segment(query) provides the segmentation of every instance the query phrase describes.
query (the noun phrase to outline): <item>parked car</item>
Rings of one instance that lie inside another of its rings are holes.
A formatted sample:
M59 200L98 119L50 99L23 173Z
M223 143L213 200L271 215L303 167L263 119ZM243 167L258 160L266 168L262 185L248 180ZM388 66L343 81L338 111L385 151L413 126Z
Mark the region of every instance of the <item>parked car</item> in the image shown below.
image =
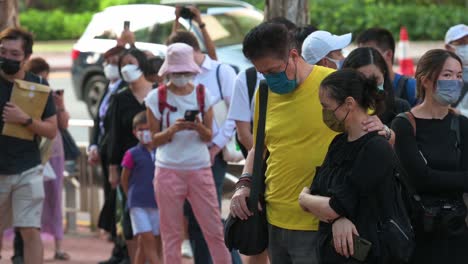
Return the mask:
M136 40L135 47L150 51L156 55L164 56L166 50L165 41L170 34L175 17L175 5L182 5L195 4L202 14L202 18L216 46L219 61L232 65L236 70L243 70L251 65L242 53L242 42L245 35L249 30L263 21L263 14L252 6L244 2L233 0L198 0L192 1L170 0L161 0L162 5L148 4L120 5L107 8L103 11L95 14L81 37L74 46L72 52L72 67L71 71L74 89L78 99L85 102L91 115L95 115L97 111L97 105L106 87L106 80L103 73L102 65L103 61L102 54L115 45L117 36L122 32L124 21L130 21L130 30L134 32ZM204 50L202 35L196 23L191 24L188 20L180 19L182 26L187 30L192 31L199 40L202 50Z

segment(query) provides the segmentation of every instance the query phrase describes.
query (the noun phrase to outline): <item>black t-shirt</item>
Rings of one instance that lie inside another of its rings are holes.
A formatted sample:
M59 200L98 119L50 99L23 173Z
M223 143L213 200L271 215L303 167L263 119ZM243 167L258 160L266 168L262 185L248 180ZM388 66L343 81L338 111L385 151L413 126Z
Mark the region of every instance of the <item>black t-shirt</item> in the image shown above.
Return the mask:
M39 148L37 139L32 141L1 135L4 124L3 119L0 119L0 175L4 175L17 174L39 165L41 161ZM13 83L5 79L0 76L0 112L3 113L4 106L10 99L13 87ZM50 92L45 109L42 116L42 120L46 119L56 114L56 111L52 96ZM25 76L24 80L37 83L48 85L46 81L31 73L27 72Z

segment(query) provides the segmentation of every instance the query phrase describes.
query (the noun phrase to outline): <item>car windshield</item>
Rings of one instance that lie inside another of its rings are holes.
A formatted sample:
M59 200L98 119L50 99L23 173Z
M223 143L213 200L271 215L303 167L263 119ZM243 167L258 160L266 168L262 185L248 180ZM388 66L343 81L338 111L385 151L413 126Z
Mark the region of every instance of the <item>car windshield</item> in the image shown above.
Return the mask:
M207 15L203 16L203 20L212 39L217 47L232 45L242 43L244 37L250 29L261 23L262 17L258 17L258 13L248 12L251 10L240 9L236 10L212 15Z
M242 43L244 37L250 29L262 22L262 15L252 10L240 8L229 9L223 8L207 14L203 14L203 20L210 35L216 46L220 47ZM164 44L172 31L173 20L165 21L164 23L152 21L143 24L140 19L138 27L133 21L132 26L134 30L136 41L141 42ZM110 26L106 27L101 24L100 29L94 28L94 38L99 39L115 39L119 33ZM194 31L197 38L201 39L201 35L198 28L194 30L195 23L191 26L187 23L183 23L187 30ZM120 28L120 24L115 28Z

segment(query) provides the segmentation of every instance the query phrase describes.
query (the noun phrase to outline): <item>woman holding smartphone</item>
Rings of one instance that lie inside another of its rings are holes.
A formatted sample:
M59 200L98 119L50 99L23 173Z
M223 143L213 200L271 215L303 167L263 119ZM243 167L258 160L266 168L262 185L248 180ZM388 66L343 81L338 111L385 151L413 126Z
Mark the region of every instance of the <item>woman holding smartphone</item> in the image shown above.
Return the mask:
M369 118L368 109L374 109L376 114L382 113L384 104L384 95L380 93L375 79L368 79L361 73L353 69L344 69L331 74L322 81L319 93L320 101L323 107L323 122L333 130L342 133L335 137L330 145L322 166L318 168L311 189L305 187L299 198L299 203L303 209L320 218L319 229L319 241L317 251L319 255L320 263L363 263L358 260L368 263L399 263L385 260L381 250L377 227L381 216L385 215L387 209L393 207L395 200L389 197L394 197L394 155L391 147L387 140L375 132L368 132L362 128L361 122ZM356 247L361 250L355 252Z
M156 156L156 168L154 181L156 196L160 212L161 232L163 241L164 263L181 263L182 259L180 250L183 236L183 205L186 198L190 202L196 217L199 222L209 248L214 264L231 263L231 257L224 244L223 231L214 182L211 169L210 158L207 143L211 142L212 136L211 130L213 115L209 95L202 85L194 86L192 81L196 74L200 72L200 67L194 62L193 49L184 43L176 43L169 46L167 50L167 56L159 72L159 76L166 76L169 82L150 93L146 99L148 120L153 136L153 141L158 149Z

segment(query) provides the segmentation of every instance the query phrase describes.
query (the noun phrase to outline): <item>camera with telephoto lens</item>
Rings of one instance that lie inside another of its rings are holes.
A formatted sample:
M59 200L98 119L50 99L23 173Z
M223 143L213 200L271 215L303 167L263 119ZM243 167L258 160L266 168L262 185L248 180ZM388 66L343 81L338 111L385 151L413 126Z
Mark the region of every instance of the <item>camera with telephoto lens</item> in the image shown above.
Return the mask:
M180 16L185 19L193 19L194 17L194 13L191 12L189 8L185 7L182 7L181 11L180 9Z

